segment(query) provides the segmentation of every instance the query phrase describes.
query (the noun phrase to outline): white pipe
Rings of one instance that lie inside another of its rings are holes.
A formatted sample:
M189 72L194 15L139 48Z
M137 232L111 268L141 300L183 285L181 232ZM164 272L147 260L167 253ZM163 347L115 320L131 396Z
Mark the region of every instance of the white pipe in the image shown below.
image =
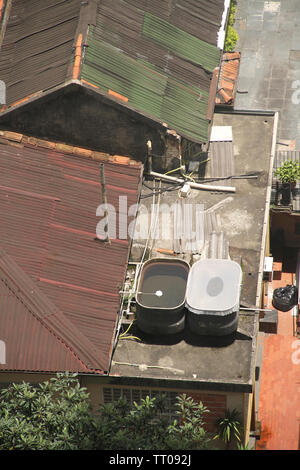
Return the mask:
M273 132L271 148L269 166L268 185L267 183L266 197L264 218L263 227L262 239L260 251L260 261L259 266L257 287L256 296L256 306L260 305L262 292L263 273L264 269L263 268L265 255L267 232L269 229L269 216L270 212L271 196L273 176L274 163L276 152L276 145L278 133L279 113L276 111L274 115Z
M227 186L216 186L197 183L190 181L189 182L191 188L204 190L211 191L232 192L236 191L235 187ZM158 173L157 172L151 171L149 174L154 177L166 180L167 181L183 184L186 183L186 180Z
M249 308L239 307L239 310L248 311L255 311L270 312L275 311L272 309L268 309L256 308L252 307L254 308Z

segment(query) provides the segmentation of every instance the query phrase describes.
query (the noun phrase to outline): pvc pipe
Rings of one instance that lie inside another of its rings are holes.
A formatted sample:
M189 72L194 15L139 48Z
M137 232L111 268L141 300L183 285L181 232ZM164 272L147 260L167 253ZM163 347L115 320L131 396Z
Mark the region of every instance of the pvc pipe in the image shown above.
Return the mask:
M255 311L270 312L275 311L272 309L266 309L258 308L252 307L254 308L249 308L239 307L239 310L248 311Z
M189 181L191 188L202 190L213 191L230 192L234 192L236 191L235 187L227 186L218 186L202 184ZM150 171L150 175L164 180L183 184L187 181L186 180L166 175L162 174L152 171Z

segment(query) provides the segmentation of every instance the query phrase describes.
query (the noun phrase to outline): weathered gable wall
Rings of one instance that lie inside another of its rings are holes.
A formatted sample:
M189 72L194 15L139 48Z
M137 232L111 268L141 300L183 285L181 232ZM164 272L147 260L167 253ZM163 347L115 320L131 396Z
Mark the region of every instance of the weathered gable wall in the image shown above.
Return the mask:
M84 147L111 154L130 155L133 159L144 161L147 154L147 142L149 138L152 143L152 152L157 155L163 155L165 148L165 128L159 124L137 115L133 112L99 96L80 86L73 85L41 98L0 117L1 128L55 141L60 141L67 144Z

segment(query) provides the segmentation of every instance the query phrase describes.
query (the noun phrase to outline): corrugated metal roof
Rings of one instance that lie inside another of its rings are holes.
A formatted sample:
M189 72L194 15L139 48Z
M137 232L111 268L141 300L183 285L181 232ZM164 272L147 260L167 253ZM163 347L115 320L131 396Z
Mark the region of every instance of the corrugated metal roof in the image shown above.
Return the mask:
M150 0L126 0L126 4L157 16L175 26L210 44L217 45L217 32L220 28L224 6L224 0Z
M6 344L5 364L0 364L0 370L18 370L43 371L74 370L88 373L89 369L82 360L91 367L93 366L99 369L100 360L91 344L87 344L86 340L73 324L69 322L61 311L37 288L35 284L4 250L0 247L0 310L1 340ZM87 354L87 351L93 351L93 354Z
M224 8L224 0L165 0L161 1L99 0L89 0L85 2L78 0L42 0L13 0L3 44L0 51L0 77L7 85L7 102L2 111L25 102L30 98L36 97L38 93L67 82L69 78L83 80L118 100L120 104L169 127L174 129L184 137L199 143L207 141L210 121L207 115L212 74L220 62L221 52L217 46Z
M66 1L58 0L13 0L11 9L0 53L0 78L5 82L7 91L7 105L11 104L41 90L44 90L64 82L66 79L68 67L72 57L72 49L79 17L81 0L70 0Z
M105 176L108 202L118 209L119 195L127 196L128 207L137 203L142 169L141 165L130 161L128 157L115 157L66 146L66 153L60 152L55 144L25 137L19 134L0 132L2 144L8 136L14 140L14 145L0 145L0 208L1 216L0 235L1 245L8 257L4 256L10 272L15 272L12 281L31 302L29 287L34 285L34 321L29 315L27 302L22 308L18 297L9 299L16 310L11 313L6 310L7 293L0 300L0 324L1 340L23 344L24 352L8 345L7 363L1 369L28 370L93 370L100 372L108 369L119 304L119 290L124 281L129 251L129 241L117 238L107 245L95 240L96 226L101 219L96 216L96 210L102 201L98 158L105 163ZM56 338L40 340L46 336L45 329ZM2 281L6 282L8 274L1 269Z
M210 177L218 179L213 183L216 185L227 186L232 186L232 181L231 177L234 176L235 170L234 160L233 143L232 141L220 141L216 142L210 142L209 154L210 164L209 163Z
M208 136L209 122L206 116L208 106L210 85L213 70L220 63L220 51L217 47L217 34L221 24L224 7L224 1L209 2L205 0L199 1L186 1L166 0L162 2L143 2L116 0L112 3L108 0L102 0L98 5L96 25L89 27L88 46L84 55L81 78L99 87L100 90L106 92L110 89L124 97L122 104L156 120L167 123L168 127L173 128L182 135L198 142L205 142Z

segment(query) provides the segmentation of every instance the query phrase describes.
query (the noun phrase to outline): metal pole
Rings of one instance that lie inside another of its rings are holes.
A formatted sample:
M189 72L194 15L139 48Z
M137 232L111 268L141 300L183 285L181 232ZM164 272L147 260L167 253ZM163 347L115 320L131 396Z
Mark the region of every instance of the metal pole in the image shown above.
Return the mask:
M152 170L152 143L150 139L147 142L147 148L148 164L148 169L150 173Z
M104 165L102 162L100 165L100 175L102 191L102 199L104 207L104 211L105 227L104 225L105 237L104 242L110 244L109 234L108 227L108 211L107 204L106 189L105 182Z

